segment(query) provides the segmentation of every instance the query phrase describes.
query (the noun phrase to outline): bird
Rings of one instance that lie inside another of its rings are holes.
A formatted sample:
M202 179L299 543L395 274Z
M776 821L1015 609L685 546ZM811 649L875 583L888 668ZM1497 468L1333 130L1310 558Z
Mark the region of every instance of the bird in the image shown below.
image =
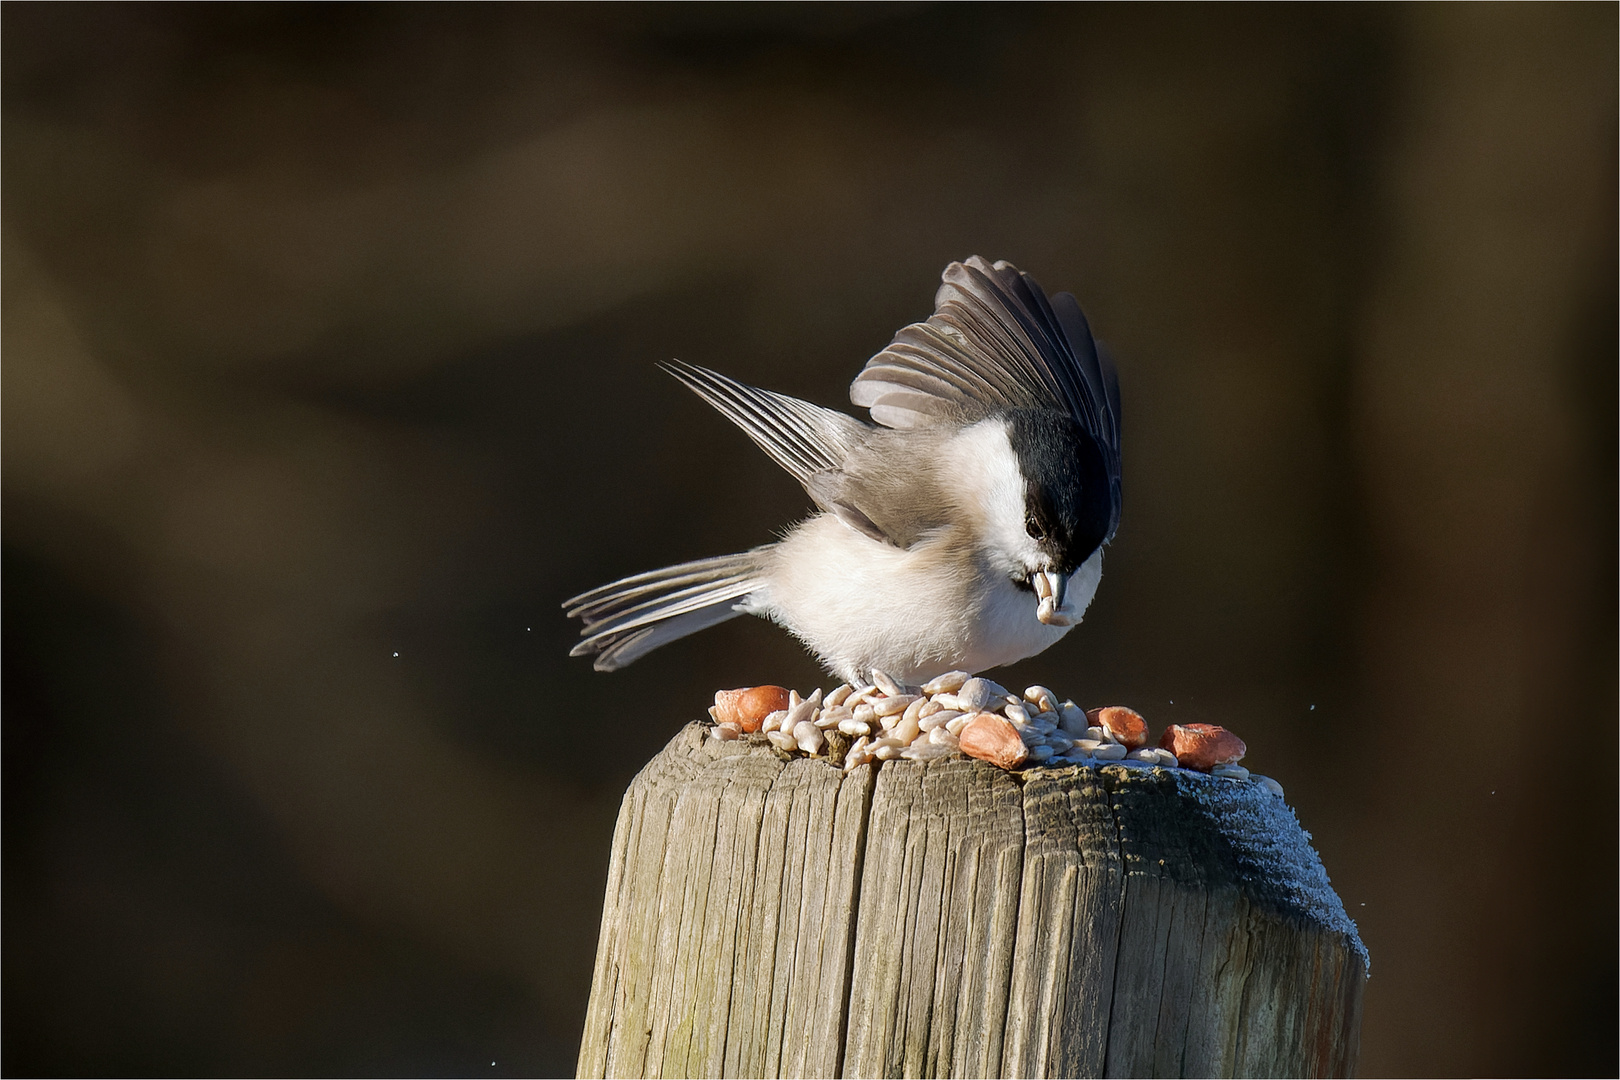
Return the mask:
M771 544L628 576L566 600L566 614L584 623L572 656L593 656L596 670L615 671L666 644L746 613L773 622L797 637L828 671L854 685L872 685L875 672L914 685L952 670L979 673L1044 652L1079 623L1100 582L1103 548L1117 533L1121 511L1120 399L1116 369L1071 293L1048 294L1013 264L974 256L946 266L929 319L906 326L855 375L850 402L869 411L870 422L678 360L659 365L737 426L802 485L817 509Z

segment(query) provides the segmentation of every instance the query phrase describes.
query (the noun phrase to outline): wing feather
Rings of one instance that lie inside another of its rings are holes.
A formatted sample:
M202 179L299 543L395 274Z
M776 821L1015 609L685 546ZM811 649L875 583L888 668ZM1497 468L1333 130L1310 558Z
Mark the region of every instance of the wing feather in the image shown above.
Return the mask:
M980 418L1010 408L1053 408L1069 414L1101 447L1110 479L1111 515L1108 534L1111 538L1120 518L1120 401L1117 377L1112 360L1096 341L1075 297L1063 292L1049 298L1033 278L1006 262L990 263L976 256L946 267L930 319L902 328L888 347L872 358L852 383L851 402L871 410L872 420L886 427L905 429Z
M777 463L809 489L810 478L817 473L840 470L849 454L863 443L871 428L843 413L784 395L752 387L711 370L679 361L659 365L738 426Z

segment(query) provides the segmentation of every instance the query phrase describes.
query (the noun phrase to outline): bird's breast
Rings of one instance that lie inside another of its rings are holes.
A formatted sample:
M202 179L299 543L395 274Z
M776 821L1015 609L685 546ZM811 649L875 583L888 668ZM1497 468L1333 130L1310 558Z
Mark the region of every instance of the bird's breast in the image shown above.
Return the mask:
M941 529L907 550L887 545L853 531L829 515L818 515L802 524L773 549L767 587L755 599L756 607L799 637L845 678L878 667L899 678L919 681L953 668L984 670L1034 655L1059 640L1070 627L1049 626L1037 620L1037 597L1017 587L1004 572L991 569L979 555L971 537L961 530ZM1073 599L1082 608L1096 588L1095 574L1086 588L1077 574Z

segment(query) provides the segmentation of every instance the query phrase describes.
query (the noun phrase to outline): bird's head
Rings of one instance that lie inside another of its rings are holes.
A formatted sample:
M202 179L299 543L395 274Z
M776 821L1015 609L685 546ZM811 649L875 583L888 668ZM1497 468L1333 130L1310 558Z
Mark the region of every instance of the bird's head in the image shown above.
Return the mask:
M1078 621L1079 614L1066 601L1067 583L1078 567L1099 549L1107 535L1110 512L1110 488L1101 447L1071 417L1053 410L1014 410L1007 415L1007 438L1023 482L1022 540L1016 552L1023 577L1017 583L1033 592L1037 599L1037 618L1048 624L1066 626Z

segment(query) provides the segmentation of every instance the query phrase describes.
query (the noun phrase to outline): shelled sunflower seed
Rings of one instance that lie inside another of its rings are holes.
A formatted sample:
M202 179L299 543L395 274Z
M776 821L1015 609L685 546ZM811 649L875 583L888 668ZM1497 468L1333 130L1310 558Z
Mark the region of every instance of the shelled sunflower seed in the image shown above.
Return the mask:
M1142 768L1180 768L1184 765L1170 749L1146 745L1148 733L1140 715L1121 707L1085 710L1038 684L1017 695L992 680L955 670L915 688L880 671L874 671L871 685L840 685L824 694L819 688L807 696L769 686L717 693L711 738L730 741L754 733L784 757L821 757L847 771L893 759L926 761L973 756L1007 768L1119 765ZM1232 758L1200 769L1212 777L1256 785L1280 798L1284 792L1276 781L1250 773ZM1243 744L1232 736L1239 758ZM1169 731L1162 743L1174 741Z

